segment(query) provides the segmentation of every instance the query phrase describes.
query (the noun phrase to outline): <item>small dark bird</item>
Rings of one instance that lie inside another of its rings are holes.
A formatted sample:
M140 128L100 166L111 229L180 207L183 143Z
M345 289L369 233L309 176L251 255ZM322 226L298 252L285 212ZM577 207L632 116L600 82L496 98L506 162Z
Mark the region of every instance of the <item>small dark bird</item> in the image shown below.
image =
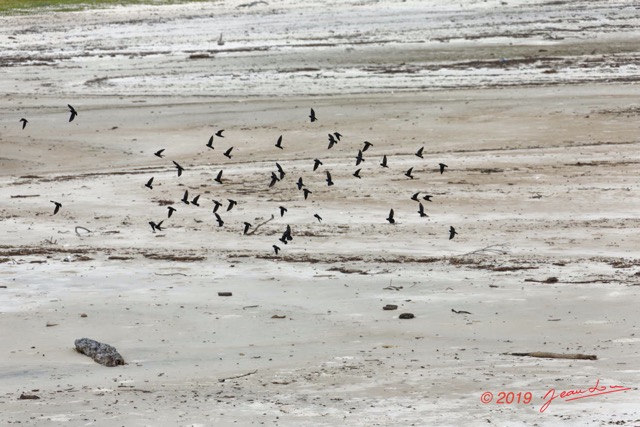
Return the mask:
M420 214L420 217L428 217L428 216L424 211L424 205L423 207L422 203L419 203L419 209L418 213Z
M281 238L279 240L284 244L288 244L288 241L290 241L293 239L291 233L291 229L290 225L287 225L287 227Z
M221 134L225 131L223 130L218 130L215 135L216 136L222 138L223 138L225 137Z
M412 167L406 171L404 175L411 179L414 179L414 176L412 174L413 167Z
M420 193L418 192L416 193L411 196L411 200L418 201L418 196Z
M362 150L362 152L363 152L367 151L369 147L373 146L373 144L367 141L364 141L364 145L365 144Z
M282 144L281 146L282 140L282 135L280 135L275 145L278 148L283 149Z
M154 153L154 155L160 158L163 158L164 156L162 154L165 150L166 149L161 149Z
M250 227L252 227L252 225L250 223L246 222L244 222L244 228L243 235L246 235Z
M427 195L423 196L423 199L429 202L432 202L431 198L434 196L431 195Z
M70 115L69 122L73 121L78 114L76 110L72 106L68 104L68 107L70 111Z
M443 173L446 167L449 167L445 164L441 163L439 163L440 171L441 175Z
M324 164L319 160L318 159L314 159L314 164L313 171L316 171L319 166Z
M18 121L22 122L22 129L24 130L28 122L28 120L24 118L22 118Z
M188 199L188 190L185 190L185 192L182 199L180 200L184 203L188 205L190 203Z
M341 141L340 140L342 136L339 132L334 132L333 136L334 135L336 137L337 141Z
M458 234L454 227L452 226L450 226L449 235L449 240L453 239L456 234Z
M394 215L394 211L395 210L391 209L388 218L386 220L390 222L388 223L394 224L395 222Z
M331 149L337 142L334 136L335 135L329 134L328 135L329 142L328 149Z
M321 219L320 215L316 214L314 214L314 216L318 221L319 222L321 223L322 221L322 217Z
M278 255L278 253L280 250L280 248L276 245L272 245L273 248L275 252L275 255Z
M422 147L414 154L418 157L423 158L423 153L424 147Z
M235 200L229 199L228 198L229 204L227 208L227 211L229 211L238 203Z
M155 222L151 221L149 221L149 225L151 226L153 232L155 233L155 230L162 231L161 224L162 226L163 221L160 221L157 225Z
M310 193L311 195L312 193L312 192L306 188L304 190L303 188L304 195L305 201Z
M52 201L50 202L55 204L55 206L53 214L54 215L58 213L62 205L61 203L54 201Z
M193 206L194 205L199 207L200 206L198 202L200 195L195 196L190 202Z
M356 166L358 166L361 162L365 160L363 157L362 150L359 150L357 155L356 158Z
M220 170L218 174L217 173L217 177L214 180L220 184L222 184L222 178L221 180L222 176L223 170Z
M271 181L269 185L269 187L273 187L278 180L279 182L279 179L277 175L273 172L272 171L271 177Z
M152 178L148 180L149 181L145 184L145 188L146 187L150 189L153 189L152 185L154 178L153 176Z
M223 153L225 157L229 158L230 160L232 156L231 155L231 151L232 151L234 147L231 147Z
M167 207L168 211L168 217L169 219L172 215L174 211L175 213L176 209L171 206L169 206Z
M279 206L281 217L283 217L285 212L287 212L287 208L283 207L284 206Z
M276 162L276 166L278 170L280 179L282 179L286 174L280 164Z
M174 164L177 169L178 177L180 177L181 176L183 171L184 171L184 168L180 166L177 162L173 161Z
M388 168L387 161L387 156L385 155L384 154L382 162L380 164L382 167L387 168Z
M224 224L224 222L218 213L215 213L216 220L218 224L219 227L222 227Z
M361 179L360 173L361 169L357 169L353 174L353 176L357 177L357 178Z
M305 185L303 183L302 177L300 177L296 183L296 184L298 188L298 190L301 190Z
M313 122L317 121L317 120L314 109L312 108L311 107L309 117L311 122Z
M214 204L213 213L215 213L222 204L218 201L216 200L212 200Z
M212 146L214 137L213 134L208 141L206 145L208 147L211 149L214 149L213 144Z
M328 186L330 186L334 185L334 182L332 180L331 175L329 171L326 171L327 178L326 179Z

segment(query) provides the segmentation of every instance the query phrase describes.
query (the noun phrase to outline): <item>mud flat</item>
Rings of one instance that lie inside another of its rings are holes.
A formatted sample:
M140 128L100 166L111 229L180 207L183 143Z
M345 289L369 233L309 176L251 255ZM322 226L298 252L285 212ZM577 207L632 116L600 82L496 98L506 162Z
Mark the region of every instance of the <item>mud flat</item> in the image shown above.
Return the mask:
M382 2L219 2L0 17L0 199L0 340L4 344L0 361L0 420L9 425L259 425L348 426L571 425L634 425L640 422L637 307L640 287L638 165L638 10L628 2L466 2L464 7L441 1ZM82 336L115 346L128 364L109 369L74 351L74 341ZM597 356L579 360L513 356L526 351ZM287 174L272 187L267 187L278 162ZM200 207L180 202L185 190L200 197ZM354 159L366 140L373 143L357 168ZM312 193L306 201L294 183L301 177ZM341 142L327 150L327 133L341 132ZM213 199L221 201L222 228L212 214ZM278 240L289 224L294 238L285 245ZM67 103L75 106L79 117L69 123ZM214 137L213 151L204 144L221 128L225 138ZM163 221L163 230L153 233L147 222ZM415 192L429 217L419 217ZM171 160L186 168L179 179ZM309 123L309 108L314 108L319 121ZM245 220L253 225L249 235L242 235ZM325 171L330 171L335 185L327 187ZM63 204L56 216L50 199ZM394 208L396 225L385 221ZM239 203L227 212L227 198ZM450 225L460 233L449 241ZM281 134L284 150L273 146ZM222 185L213 180L224 169ZM231 159L221 154L233 145ZM324 162L314 173L314 158ZM153 176L153 191L143 186ZM167 205L178 210L168 219ZM413 154L424 145L423 159ZM389 168L378 165L386 154ZM164 147L164 159L152 154ZM412 166L414 180L403 175ZM19 118L30 120L23 131Z

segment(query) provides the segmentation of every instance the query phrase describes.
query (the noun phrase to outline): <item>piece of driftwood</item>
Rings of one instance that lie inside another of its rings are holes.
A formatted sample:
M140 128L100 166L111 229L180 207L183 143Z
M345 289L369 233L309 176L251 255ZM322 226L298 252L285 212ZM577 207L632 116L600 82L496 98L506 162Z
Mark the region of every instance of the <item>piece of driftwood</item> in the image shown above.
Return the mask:
M505 355L520 356L532 357L543 358L568 359L589 360L597 360L597 355L577 354L567 354L547 352L526 352L524 353L504 353Z
M125 364L123 357L121 356L113 346L90 339L86 338L82 338L75 341L75 347L78 352L88 356L98 363L108 367L112 367Z
M258 372L259 371L255 370L244 374L235 376L224 378L219 379L219 382L225 382L226 380L242 378L247 376L252 375Z

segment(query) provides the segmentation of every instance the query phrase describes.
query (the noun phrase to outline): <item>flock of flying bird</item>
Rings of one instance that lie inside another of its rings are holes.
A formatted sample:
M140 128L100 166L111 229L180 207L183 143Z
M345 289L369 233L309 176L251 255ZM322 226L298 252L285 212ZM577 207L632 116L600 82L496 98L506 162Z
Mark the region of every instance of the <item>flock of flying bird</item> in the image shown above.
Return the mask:
M272 187L284 177L286 173L278 162L276 162L277 173L271 172L271 180L268 186ZM373 144L364 140L364 146L358 152L355 158L357 167L365 160L364 154ZM199 202L200 194L189 199L189 191L186 189L181 200L186 205L200 206ZM224 222L218 211L223 204L216 200L212 200L214 204L213 212L219 227L223 226ZM288 225L278 240L285 245L293 239L291 227ZM338 132L328 134L329 142L328 149L339 143L343 136ZM303 192L305 201L312 192L305 186L301 176L296 183L297 188ZM412 195L411 200L417 201L419 205L418 214L422 217L427 217L423 205L418 198L419 192ZM224 138L223 130L219 130L210 137L206 145L209 149L213 149L214 136L218 138ZM162 231L164 219L158 222L148 221L153 232ZM68 105L70 114L69 121L70 123L79 115L72 105ZM181 177L185 169L175 161L172 161L177 171L177 177ZM227 212L231 211L238 203L234 199L228 199ZM330 171L325 171L327 186L334 185ZM391 224L395 224L394 211L392 208L386 220ZM154 177L152 177L143 185L150 190L153 190ZM222 184L223 170L220 170L214 179L218 184ZM312 123L318 121L315 112L311 107L309 118ZM168 206L167 218L171 218L177 209L172 206ZM449 230L449 239L453 239L458 233L452 225ZM245 220L243 234L247 234L253 225ZM231 160L233 146L224 151L223 155ZM62 204L52 200L55 206L53 216L60 211ZM414 179L413 173L413 166L403 174L410 179ZM388 169L387 157L385 154L379 166ZM313 171L323 164L321 160L314 159ZM162 159L165 149L160 149L153 154ZM282 150L282 134L274 146ZM423 158L424 147L422 147L414 154L418 157ZM284 206L279 206L280 216L283 217L287 210ZM440 174L443 174L447 165L439 162ZM277 244L273 244L273 250L277 256L281 248ZM360 168L353 173L354 177L361 179ZM26 127L28 120L21 117L22 129ZM426 201L431 202L432 195L426 195L422 197ZM321 223L322 218L317 213L313 216Z

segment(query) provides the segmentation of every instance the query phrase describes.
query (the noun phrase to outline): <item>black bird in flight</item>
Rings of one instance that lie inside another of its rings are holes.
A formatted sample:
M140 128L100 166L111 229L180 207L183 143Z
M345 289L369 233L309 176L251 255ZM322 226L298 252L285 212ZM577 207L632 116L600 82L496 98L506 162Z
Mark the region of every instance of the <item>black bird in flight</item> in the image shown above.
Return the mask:
M336 137L337 141L341 141L340 140L342 136L339 132L335 132L332 134Z
M367 141L364 141L364 145L365 144L362 150L362 152L363 152L367 151L370 146L373 146L373 144Z
M317 120L314 109L312 108L311 107L309 117L311 122L313 122L317 121Z
M149 181L145 184L145 188L146 187L150 189L153 189L152 182L153 184L154 177L152 177L152 178L148 180Z
M328 186L330 186L334 185L334 182L332 180L331 175L329 171L326 171L327 178L326 179Z
M157 225L155 222L151 221L149 221L149 225L151 226L153 232L155 233L155 230L162 231L162 225L163 221L160 221Z
M305 201L310 193L311 195L312 193L312 192L306 188L303 189L304 195Z
M281 217L283 217L285 212L287 212L287 208L283 207L284 206L279 206Z
M286 174L280 164L276 162L276 166L278 170L280 179L282 179Z
M221 134L225 131L223 130L218 130L215 135L216 136L222 138L223 138L225 137Z
M26 129L25 128L28 122L28 120L24 118L22 118L18 121L22 122L22 129Z
M54 201L52 201L50 202L55 204L55 206L53 214L54 215L58 213L62 205L61 203Z
M278 180L279 182L279 179L277 175L273 172L272 171L271 177L271 181L269 185L269 187L273 187Z
M411 200L418 201L418 196L420 193L418 192L416 193L411 196Z
M208 147L211 149L214 149L213 144L212 146L214 137L213 134L208 141L206 145Z
M228 198L229 204L227 208L227 211L229 211L238 203L235 200L229 199Z
M184 171L184 168L180 166L177 162L173 161L174 164L177 169L178 177L180 177L181 176L183 171Z
M198 202L200 195L198 195L194 197L190 203L193 205L200 207L198 206L200 206Z
M357 155L356 158L356 166L358 166L361 162L365 160L363 157L362 150L359 150Z
M313 171L316 171L319 166L324 164L319 160L318 159L314 159L314 164Z
M168 217L169 219L172 215L174 211L175 213L176 209L171 206L169 206L167 207L168 211Z
M449 235L449 240L453 239L456 234L458 234L454 227L452 226L450 226Z
M76 110L72 106L68 104L68 107L70 111L70 115L69 122L73 121L78 114Z
M419 203L419 209L418 213L420 214L420 217L428 217L428 216L424 211L424 205L423 207L422 203Z
M231 157L231 151L232 151L234 147L231 147L223 153L227 158L231 159L232 155Z
M406 171L404 175L411 179L414 179L414 176L412 174L413 167L412 167Z
M319 214L314 214L314 216L318 221L319 222L321 223L322 221L322 219Z
M154 155L160 158L161 158L165 157L161 154L165 151L165 149L162 149L158 150L158 151L154 153Z
M275 145L278 148L283 149L282 144L281 146L282 140L282 135L280 135Z
M360 173L361 169L357 169L353 174L353 176L357 177L357 178L361 179Z
M389 223L393 224L395 223L394 214L394 210L392 209L391 208L388 218L385 219L388 221L389 221Z
M275 255L278 255L278 253L280 250L280 248L276 245L272 245L273 248L275 252Z
M215 213L215 216L219 227L222 227L224 224L224 222L218 213Z
M182 199L180 200L184 203L188 205L189 204L188 195L188 190L185 190L185 192Z
M432 202L431 198L434 196L430 195L426 195L422 198L425 200L429 202Z
M298 188L298 190L301 190L305 185L303 183L302 177L299 177L298 182L297 180L296 184Z
M216 212L221 205L222 205L219 201L215 200L212 200L214 204L213 213L217 213Z
M252 225L248 222L244 222L244 228L243 235L246 235L249 229Z
M333 134L328 134L328 138L329 142L328 149L331 149L337 142Z
M287 225L287 227L281 238L279 239L282 243L286 244L293 239L291 233L291 229L290 225Z
M223 170L220 170L218 174L217 173L217 177L214 180L220 184L222 184L222 176Z
M441 163L439 163L440 171L441 175L443 173L446 167L449 167L445 164Z
M380 164L382 167L387 168L388 168L387 161L387 156L385 155L384 154L382 162Z
M418 157L423 158L423 153L424 147L422 147L414 154Z

